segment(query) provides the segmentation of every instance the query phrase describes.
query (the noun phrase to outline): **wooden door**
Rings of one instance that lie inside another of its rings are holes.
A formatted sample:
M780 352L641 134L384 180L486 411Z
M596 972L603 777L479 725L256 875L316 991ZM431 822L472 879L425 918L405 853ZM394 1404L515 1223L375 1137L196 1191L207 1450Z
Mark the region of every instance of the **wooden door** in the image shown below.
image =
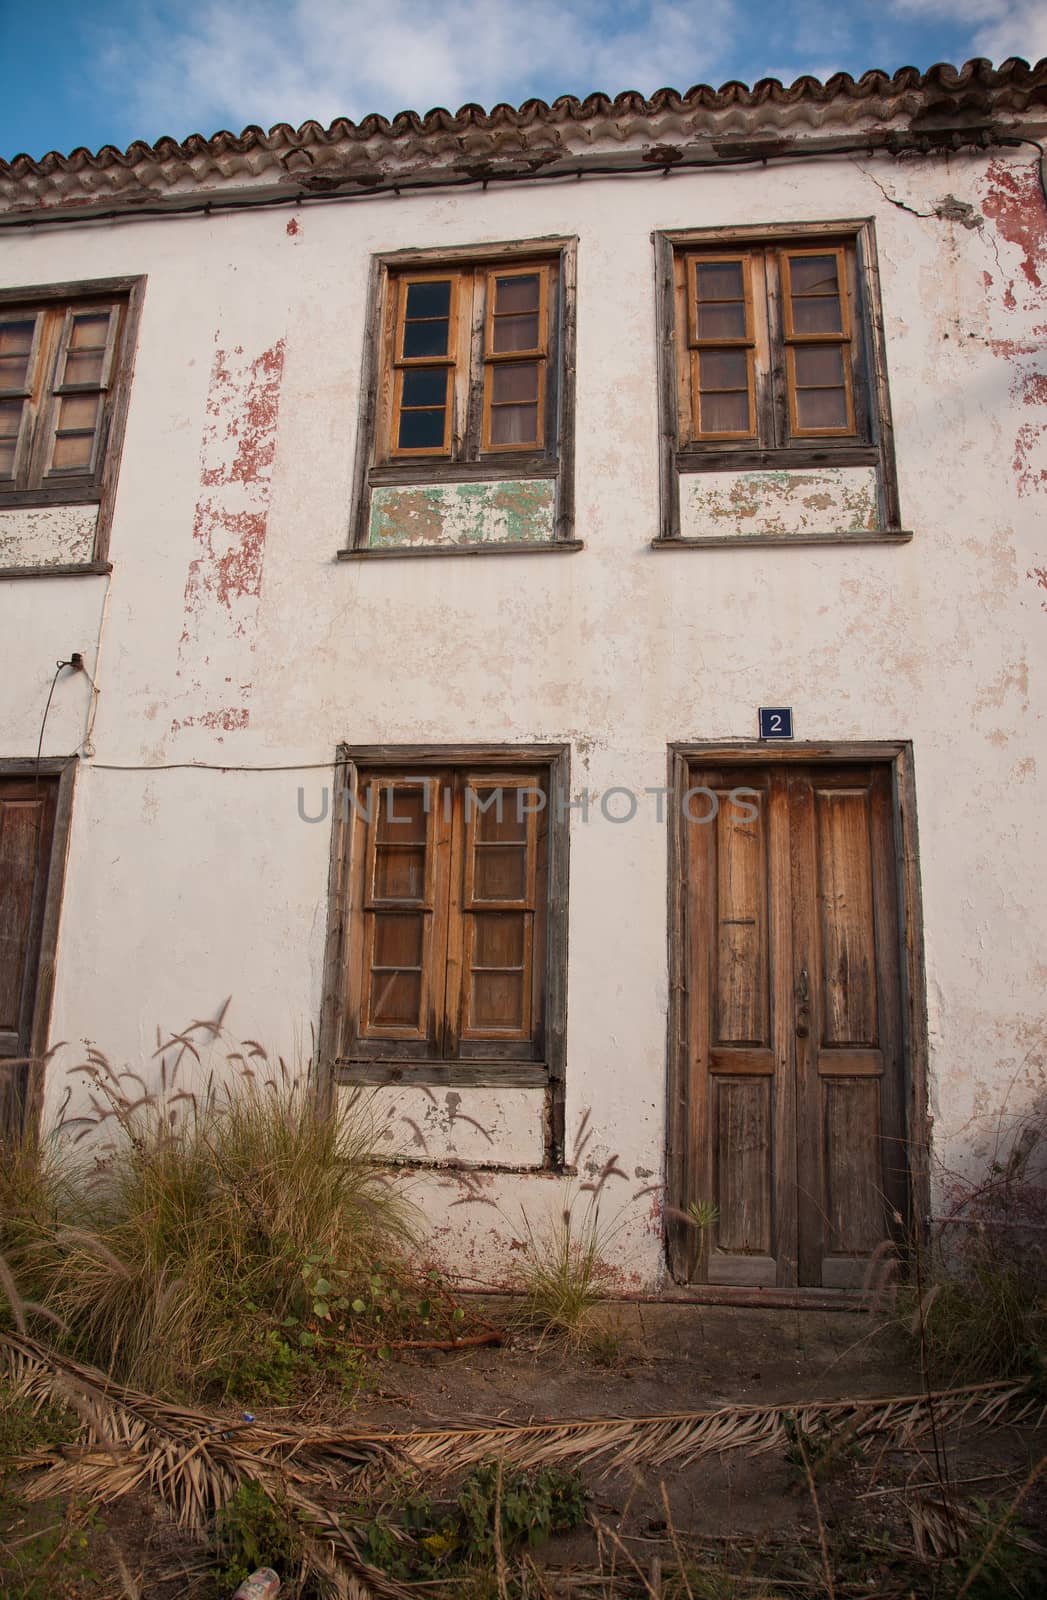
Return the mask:
M0 779L0 1133L16 1132L24 1118L36 998L43 911L47 891L58 784L54 779Z
M906 1194L899 971L899 931L890 771L886 765L782 765L692 768L685 802L684 969L687 1027L677 1214L671 1242L678 1277L720 1285L843 1288L860 1287L876 1248L899 1231Z

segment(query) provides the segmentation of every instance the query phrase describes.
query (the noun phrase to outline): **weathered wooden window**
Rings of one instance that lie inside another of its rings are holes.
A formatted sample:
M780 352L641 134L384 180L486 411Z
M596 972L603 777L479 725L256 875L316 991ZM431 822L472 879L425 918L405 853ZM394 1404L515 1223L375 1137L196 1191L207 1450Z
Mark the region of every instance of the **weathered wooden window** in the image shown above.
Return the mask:
M128 311L128 295L85 295L14 302L8 293L0 301L0 501L18 504L100 498L107 448L112 440L114 409L123 378L121 362Z
M432 251L403 251L374 258L365 349L363 406L355 466L351 538L340 555L577 549L573 526L573 433L575 240L543 240Z
M854 245L829 243L811 248L767 245L731 252L715 249L676 253L675 288L678 305L678 444L684 450L714 442L721 448L788 450L815 440L869 441L869 406L856 407L855 397L864 395L866 384L861 340L853 337L857 292Z
M562 1161L566 1014L567 866L570 808L569 750L565 746L342 749L343 787L336 796L333 836L332 901L320 1051L338 1083L451 1085L545 1089L548 1161Z
M356 831L359 877L349 976L351 1027L347 1053L349 1060L538 1060L542 1058L548 863L549 794L547 769L489 771L447 768L416 774L360 770L351 803Z
M909 539L901 524L873 223L867 221L735 226L655 235L659 368L660 528L654 547L752 542L797 543Z
M555 346L555 298L558 262L540 260L493 269L483 266L438 271L389 273L388 369L385 375L379 456L386 459L441 458L458 461L479 460L501 453L556 449L549 433L547 366Z

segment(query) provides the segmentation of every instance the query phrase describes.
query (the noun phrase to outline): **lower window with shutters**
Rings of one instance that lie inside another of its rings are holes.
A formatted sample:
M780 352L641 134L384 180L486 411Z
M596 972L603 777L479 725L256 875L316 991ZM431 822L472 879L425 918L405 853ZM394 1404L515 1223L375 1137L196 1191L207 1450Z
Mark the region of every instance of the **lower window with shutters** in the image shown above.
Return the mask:
M540 1088L546 1091L546 1161L561 1162L564 1055L568 780L566 747L342 750L334 823L333 900L321 1049L339 1084Z

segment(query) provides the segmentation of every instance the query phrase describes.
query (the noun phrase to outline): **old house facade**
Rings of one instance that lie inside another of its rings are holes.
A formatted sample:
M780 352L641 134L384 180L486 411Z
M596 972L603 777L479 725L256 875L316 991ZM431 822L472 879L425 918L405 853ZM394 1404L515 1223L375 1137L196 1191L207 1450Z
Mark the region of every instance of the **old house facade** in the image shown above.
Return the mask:
M296 1060L313 1050L336 1093L371 1092L385 1152L407 1162L438 1252L478 1280L505 1279L518 1216L562 1207L583 1122L582 1179L617 1157L609 1257L626 1287L788 1297L854 1290L882 1239L939 1206L951 1170L974 1170L1006 1123L1043 1096L1047 895L1041 740L1047 608L1047 210L1039 145L1047 130L1047 62L800 82L413 115L0 163L0 588L6 667L0 692L0 1044L7 1066L4 1115L56 1114L85 1039L142 1070L164 1029L230 1006L231 1026Z

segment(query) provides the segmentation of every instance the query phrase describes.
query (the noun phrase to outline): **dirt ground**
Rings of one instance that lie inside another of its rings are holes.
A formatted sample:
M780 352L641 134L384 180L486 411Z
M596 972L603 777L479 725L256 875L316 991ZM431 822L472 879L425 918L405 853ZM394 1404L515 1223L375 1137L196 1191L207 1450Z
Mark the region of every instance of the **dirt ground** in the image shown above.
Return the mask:
M547 1574L548 1594L662 1595L660 1565L678 1565L681 1549L727 1563L738 1576L736 1587L694 1587L693 1600L708 1596L898 1594L893 1551L919 1543L909 1506L913 1499L933 1503L944 1477L958 1506L989 1528L996 1507L1021 1498L1021 1536L1034 1546L1047 1529L1047 1476L1026 1483L1047 1453L1047 1428L1026 1425L958 1429L906 1451L860 1442L811 1470L781 1448L760 1456L734 1449L662 1475L605 1464L584 1474L592 1525L553 1539L532 1553ZM526 1338L455 1353L415 1353L375 1365L367 1388L348 1411L323 1389L296 1405L258 1413L273 1422L399 1430L595 1417L638 1417L735 1405L772 1405L921 1393L921 1380L897 1331L850 1312L743 1310L693 1305L620 1303L601 1306L597 1357ZM39 1591L39 1597L110 1597L114 1600L208 1600L218 1592L206 1581L178 1574L194 1549L155 1507L133 1498L107 1510L88 1536L94 1563L91 1581L70 1577ZM1038 1600L1047 1592L1019 1572L1016 1584L998 1592ZM930 1577L911 1594L957 1594L960 1588L935 1587ZM599 1569L605 1577L589 1590L576 1574ZM970 1595L995 1600L997 1590L971 1587ZM760 1585L769 1559L776 1577L765 1590ZM608 1562L622 1578L607 1585Z

